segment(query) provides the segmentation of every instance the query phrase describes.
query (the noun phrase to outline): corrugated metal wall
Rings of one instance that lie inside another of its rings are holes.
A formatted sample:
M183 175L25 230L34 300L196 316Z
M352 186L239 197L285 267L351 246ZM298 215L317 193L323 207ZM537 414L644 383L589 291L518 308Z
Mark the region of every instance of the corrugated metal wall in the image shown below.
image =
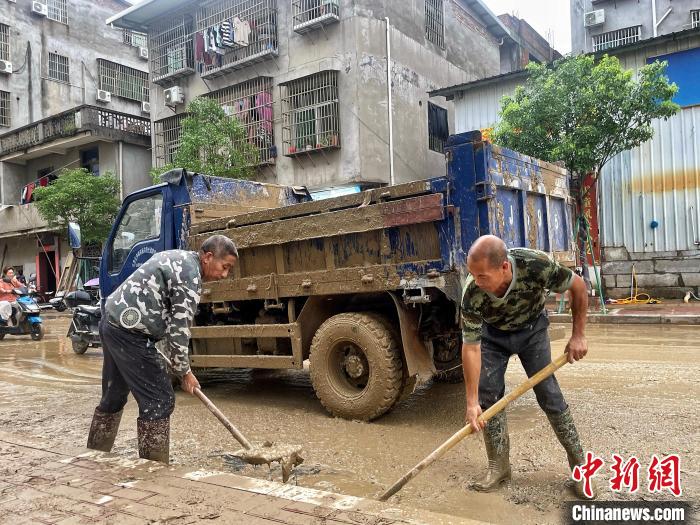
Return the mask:
M514 80L505 79L498 83L472 89L466 92L462 98L455 96L455 125L456 133L461 133L481 129L493 127L498 118L501 98L505 95L512 95L516 87L524 81L522 77Z

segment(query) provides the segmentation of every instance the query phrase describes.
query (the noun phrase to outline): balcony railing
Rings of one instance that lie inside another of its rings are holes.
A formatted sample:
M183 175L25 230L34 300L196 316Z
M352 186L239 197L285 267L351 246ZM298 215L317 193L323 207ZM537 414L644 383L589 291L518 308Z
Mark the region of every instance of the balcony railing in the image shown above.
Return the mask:
M148 118L112 111L100 107L84 105L72 109L33 123L0 136L0 156L28 149L56 139L70 137L86 131L100 137L150 146L151 124Z

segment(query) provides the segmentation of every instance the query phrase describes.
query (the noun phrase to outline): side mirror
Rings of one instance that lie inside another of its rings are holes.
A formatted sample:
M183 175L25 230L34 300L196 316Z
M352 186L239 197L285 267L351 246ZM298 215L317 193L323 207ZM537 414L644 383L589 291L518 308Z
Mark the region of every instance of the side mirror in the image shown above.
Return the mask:
M81 234L80 227L77 223L73 222L69 222L68 227L69 243L72 249L76 250L81 248Z

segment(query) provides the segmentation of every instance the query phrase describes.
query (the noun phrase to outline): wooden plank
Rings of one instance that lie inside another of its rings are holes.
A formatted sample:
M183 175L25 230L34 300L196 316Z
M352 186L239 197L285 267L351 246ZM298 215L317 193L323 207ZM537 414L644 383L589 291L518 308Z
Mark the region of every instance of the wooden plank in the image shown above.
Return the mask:
M275 369L303 368L303 362L299 362L292 356L273 356L265 355L261 356L253 355L198 355L194 354L190 356L191 366L196 367L248 368Z
M444 216L444 208L441 194L436 194L428 199L417 197L345 210L330 212L315 216L294 218L256 225L232 228L218 232L234 240L240 249L261 246L267 246L308 239L322 238L381 229L409 221L413 224L441 220ZM209 235L199 234L190 239L192 248L196 250Z
M430 181L416 181L389 187L378 188L354 194L316 201L306 202L278 208L236 216L235 219L236 227L271 221L303 216L357 207L364 203L366 198L368 203L375 203L383 199L396 199L428 193L430 189ZM200 223L192 226L190 230L191 235L226 229L229 221L234 217L229 217Z
M232 338L280 337L291 338L297 329L296 324L259 324L255 325L238 325L196 326L191 328L191 339Z

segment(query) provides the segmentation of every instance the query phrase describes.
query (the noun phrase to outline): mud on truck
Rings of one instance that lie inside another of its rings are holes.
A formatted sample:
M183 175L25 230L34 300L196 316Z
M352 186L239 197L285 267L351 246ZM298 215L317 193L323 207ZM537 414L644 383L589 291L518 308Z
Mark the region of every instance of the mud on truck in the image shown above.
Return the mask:
M478 131L452 136L446 148L446 175L313 202L305 188L212 177L176 170L167 173L160 184L133 193L125 199L105 247L100 270L101 294L104 298L155 252L171 249L197 250L206 237L217 232L233 239L239 249L239 262L230 278L204 284L200 307L191 331L191 365L195 371L202 368L301 369L307 359L314 392L330 414L349 419L372 420L391 410L400 398L411 393L418 378L457 381L462 380L459 311L466 253L479 234L498 234L510 247L523 246L545 250L561 261L573 263L571 212L566 170L491 144Z

